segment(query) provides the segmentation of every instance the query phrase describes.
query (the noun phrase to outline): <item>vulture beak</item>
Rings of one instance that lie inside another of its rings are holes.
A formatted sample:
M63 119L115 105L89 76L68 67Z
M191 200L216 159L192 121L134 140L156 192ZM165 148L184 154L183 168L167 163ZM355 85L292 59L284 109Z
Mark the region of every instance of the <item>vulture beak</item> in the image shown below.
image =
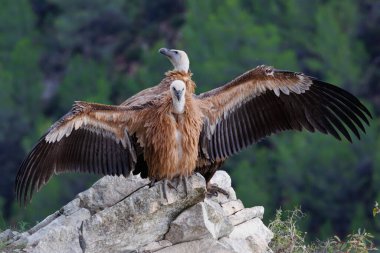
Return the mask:
M177 70L187 72L189 71L189 60L185 52L180 50L174 49L161 48L158 52L166 56L172 64L174 66L174 70Z
M182 92L184 91L180 90L179 91L177 90L174 91L176 97L179 102L182 95Z
M165 48L161 48L160 50L159 48L159 53L160 53L170 58L171 58L172 54L172 53L169 49Z

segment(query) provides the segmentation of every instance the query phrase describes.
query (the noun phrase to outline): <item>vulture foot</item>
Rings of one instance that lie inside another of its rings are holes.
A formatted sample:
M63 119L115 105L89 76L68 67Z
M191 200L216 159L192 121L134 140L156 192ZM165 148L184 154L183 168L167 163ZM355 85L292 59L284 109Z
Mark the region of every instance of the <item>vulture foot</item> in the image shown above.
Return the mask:
M221 188L216 184L214 184L208 183L206 187L207 188L206 197L210 197L217 196L219 192L220 193L224 194L228 199L229 197L229 193L225 190Z
M178 192L178 188L181 182L183 183L184 190L185 194L186 197L188 193L188 177L184 176L179 176L175 178L171 181L171 182L175 183L175 187L174 185L170 185Z
M162 188L163 198L166 200L168 200L167 186L168 187L172 189L175 189L178 193L177 186L172 185L172 181L168 180L169 179L164 179L162 183Z
M184 190L185 194L186 197L188 193L188 178L184 176L180 176L178 177L177 177L172 180L164 179L162 183L162 188L163 198L166 200L168 200L168 187L177 191L178 193L178 188L181 182L183 183ZM152 186L157 182L154 180L153 179L150 185Z

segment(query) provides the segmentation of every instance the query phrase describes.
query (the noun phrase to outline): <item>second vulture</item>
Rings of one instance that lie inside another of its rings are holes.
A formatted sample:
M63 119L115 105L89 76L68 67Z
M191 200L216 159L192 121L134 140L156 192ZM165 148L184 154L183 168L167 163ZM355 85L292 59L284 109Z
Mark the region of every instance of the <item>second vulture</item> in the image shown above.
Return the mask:
M18 199L22 202L29 202L34 191L38 190L49 180L52 175L68 171L90 172L106 175L122 175L127 176L131 173L151 178L152 182L176 178L185 178L195 172L199 172L209 181L215 172L227 158L265 137L284 130L307 130L311 132L317 131L331 135L340 140L342 135L351 142L349 130L360 139L360 131L365 132L364 123L369 124L370 112L355 96L340 88L304 74L280 70L265 66L259 66L245 73L221 87L199 95L193 94L196 86L192 80L189 68L189 59L184 51L162 48L159 52L168 57L174 67L157 86L144 90L117 106L83 102L76 102L71 110L51 127L35 146L20 166L16 179L16 191ZM217 186L207 185L210 192L217 190Z

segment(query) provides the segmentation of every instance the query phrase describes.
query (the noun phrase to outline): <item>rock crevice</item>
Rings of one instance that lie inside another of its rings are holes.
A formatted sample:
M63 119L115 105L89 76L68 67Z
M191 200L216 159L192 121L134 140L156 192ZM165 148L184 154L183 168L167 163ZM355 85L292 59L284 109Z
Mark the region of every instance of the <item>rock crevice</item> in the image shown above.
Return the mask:
M0 243L7 245L0 252L29 252L33 253L68 252L72 253L113 252L156 252L160 253L181 252L228 252L232 253L249 252L270 252L268 245L274 234L261 222L264 211L263 207L244 208L242 202L236 198L235 192L231 186L231 179L225 171L218 171L211 181L229 193L228 197L222 194L209 198L204 199L206 190L204 178L198 174L193 175L189 180L186 195L185 187L181 184L175 189L168 188L167 198L163 198L161 181L149 188L149 181L136 176L126 177L104 177L87 190L81 193L73 200L28 231L21 233L9 230L0 233Z

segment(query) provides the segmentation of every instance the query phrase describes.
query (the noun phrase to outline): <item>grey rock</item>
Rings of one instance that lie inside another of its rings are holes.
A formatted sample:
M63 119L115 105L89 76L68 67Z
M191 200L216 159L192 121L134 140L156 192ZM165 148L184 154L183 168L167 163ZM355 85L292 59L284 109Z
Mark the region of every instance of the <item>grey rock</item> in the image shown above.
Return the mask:
M216 184L223 189L225 189L231 187L232 183L231 179L227 172L222 170L218 170L211 179L209 183Z
M131 175L127 178L122 176L118 177L114 176L106 176L99 180L90 188L82 193L78 194L82 206L87 208L93 213L106 208L112 206L128 196L139 189L149 184L149 180L136 176Z
M170 228L168 232L165 236L165 239L175 244L177 243L208 238L218 239L231 233L233 227L229 220L225 215L221 207L212 203L204 201L206 202L201 202L183 212L170 224Z
M60 210L50 215L36 225L28 231L28 235L29 233L31 235L40 230L44 227L48 225L62 215L67 216L69 216L81 209L80 204L80 199L76 198L75 199L71 201L60 209Z
M54 244L58 245L59 244L72 243L72 237L76 236L78 239L78 231L81 225L83 220L90 218L90 213L86 208L81 208L76 212L68 216L62 215L57 218L44 227L40 229L36 232L32 234L28 237L28 245L36 245L40 243ZM70 235L70 232L74 232L74 235Z
M243 209L230 216L229 217L230 221L234 226L237 225L238 225L246 221L250 220L254 218L258 218L262 219L263 217L264 211L264 207L260 206L255 206L257 207L247 208Z
M189 253L187 252L196 253L206 253L204 252L211 253L235 253L235 251L219 242L219 241L212 239L204 239L200 240L197 240L189 242L186 242L178 244L156 251L158 253Z
M154 242L150 243L147 245L143 247L136 251L139 252L143 252L141 253L150 252L154 252L167 247L172 246L172 243L170 241L166 240L161 240L163 241Z
M11 229L8 229L0 233L0 243L4 243L8 241L9 240L14 237L15 234L14 233Z
M246 238L246 242L247 240L252 252L263 253L265 253L272 250L268 247L268 243L265 238L256 236L250 236Z
M249 244L249 243L246 239L242 239L238 238L232 239L228 237L224 237L219 240L220 244L221 243L232 250L234 251L232 252L240 253L255 252L257 251L252 251L252 249Z
M217 196L213 196L208 199L210 199L214 201L222 204L228 202L232 200L236 200L237 199L236 194L234 190L231 186L231 179L229 175L225 171L221 170L218 170L211 179L209 183L214 184L223 189L230 195L228 196L227 196L221 193L218 193Z
M250 236L248 236L248 237L244 239L240 238L234 238L224 237L219 240L219 242L220 242L227 247L230 247L234 252L239 253L255 252L256 253L264 253L270 251L268 247L268 245L263 238L257 237L257 238Z
M203 177L198 174L191 176L188 185L188 192L186 196L183 186L178 188L178 192L173 189L168 192L168 200L162 198L162 183L158 183L154 187L148 188L142 188L135 192L125 199L111 207L97 213L83 223L83 239L86 246L86 252L97 252L100 248L107 252L121 252L135 249L143 246L151 242L161 240L168 229L171 221L184 209L197 203L203 199L205 194L205 181Z
M49 253L53 252L66 253L84 253L80 245L79 240L78 233L78 229L74 227L63 227L60 229L55 229L44 235L44 238L39 241L36 245L29 243L25 250L26 252L35 253Z
M273 233L263 224L260 218L255 218L234 227L234 229L230 235L219 240L223 244L232 248L235 252L242 253L249 252L262 253L270 251L268 245L270 241L273 237Z
M28 242L28 237L30 234L26 232L24 232L15 236L10 240L7 242L10 243L15 247L20 247L22 248L26 246Z
M97 182L88 190L79 194L76 198L48 217L28 231L19 234L14 231L7 230L0 234L0 242L6 241L7 246L2 250L9 253L18 250L22 252L42 253L53 252L63 253L70 252L90 253L103 252L136 252L140 253L155 252L250 252L270 252L268 244L273 235L261 221L264 211L263 207L244 208L242 202L236 199L236 195L231 185L231 180L226 172L219 170L211 181L230 193L228 197L222 194L215 197L205 199L206 184L204 178L198 174L191 176L188 181L186 194L184 186L181 182L175 190L167 186L167 198L163 198L162 189L162 182L158 182L152 187L147 186L148 181L134 176L128 178L120 177L104 177Z
M246 237L260 238L262 239L268 244L273 237L273 233L262 223L261 219L257 218L253 219L245 222L234 227L234 229L230 235L229 234L229 238L235 239L238 238L248 238Z
M59 210L59 214L60 213L67 216L72 214L76 212L80 209L82 208L81 205L81 200L79 198L75 198L75 199L71 201Z
M49 252L55 252L52 250L56 249L56 252L82 252L82 250L79 241L79 231L83 220L90 218L90 213L87 209L81 208L76 212L68 216L62 215L57 218L44 227L29 236L27 246L27 252L42 252L40 253Z
M234 201L227 202L222 204L222 207L226 214L227 215L231 215L245 208L241 200L232 200Z

